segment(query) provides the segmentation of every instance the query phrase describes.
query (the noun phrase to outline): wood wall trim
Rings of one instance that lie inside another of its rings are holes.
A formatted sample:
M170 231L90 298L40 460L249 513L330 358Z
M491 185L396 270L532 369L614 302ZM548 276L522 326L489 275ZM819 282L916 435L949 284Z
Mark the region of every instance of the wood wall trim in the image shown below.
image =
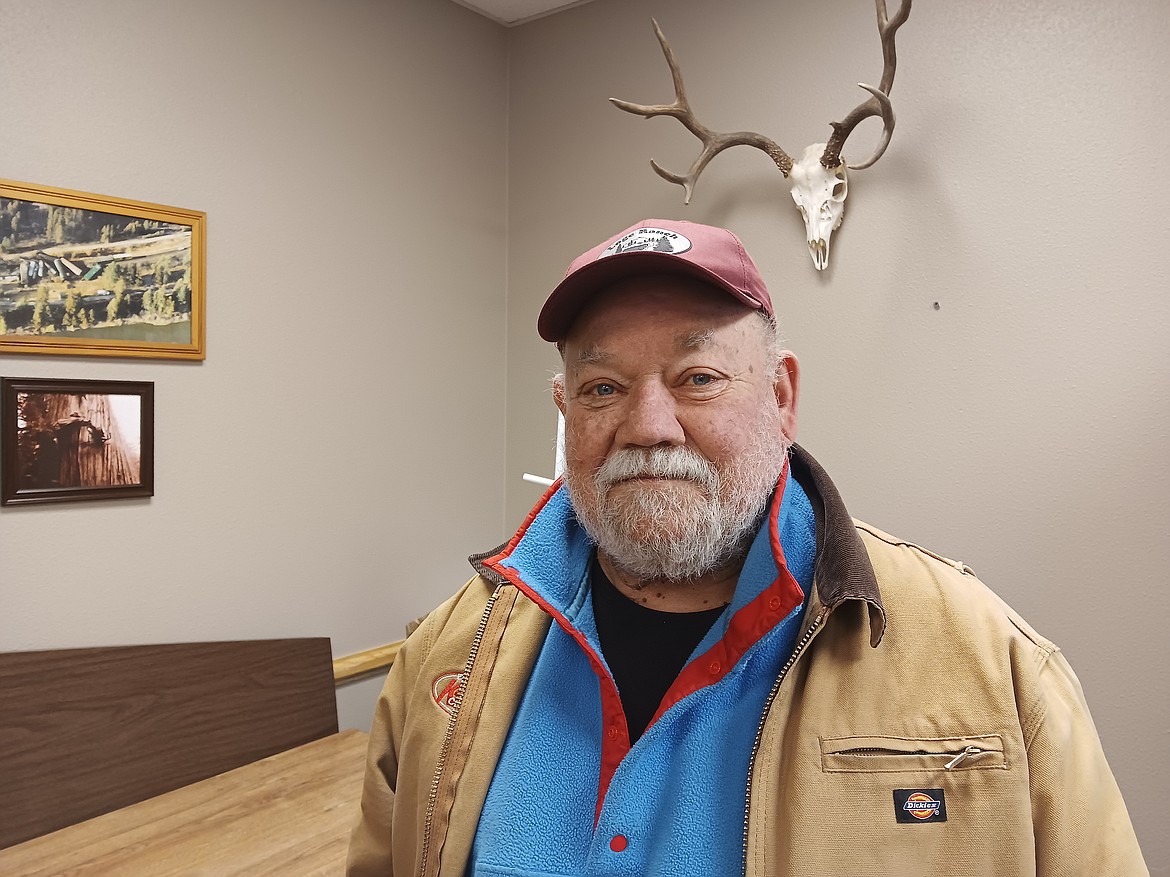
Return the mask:
M393 663L403 640L393 642L333 660L333 670L335 685L361 676L388 669Z

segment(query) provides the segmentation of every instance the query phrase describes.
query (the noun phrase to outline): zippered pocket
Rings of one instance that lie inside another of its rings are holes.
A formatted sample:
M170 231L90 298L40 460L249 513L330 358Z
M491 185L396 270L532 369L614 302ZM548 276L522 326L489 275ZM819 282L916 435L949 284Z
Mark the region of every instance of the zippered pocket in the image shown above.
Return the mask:
M839 772L879 773L884 772L917 772L938 773L969 770L1008 769L1001 735L976 735L972 736L939 738L920 738L881 736L860 736L820 738L822 770L827 773Z

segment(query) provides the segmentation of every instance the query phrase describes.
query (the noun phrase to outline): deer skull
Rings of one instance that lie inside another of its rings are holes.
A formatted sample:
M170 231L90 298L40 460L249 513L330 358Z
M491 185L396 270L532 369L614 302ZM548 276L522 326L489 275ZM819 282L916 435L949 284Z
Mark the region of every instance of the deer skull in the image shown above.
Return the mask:
M766 153L785 177L792 177L792 197L804 216L810 253L817 270L824 270L828 263L831 234L842 222L847 188L846 168L860 170L871 166L884 154L894 129L895 117L889 97L896 70L895 33L908 17L913 0L900 0L899 10L891 17L888 13L885 0L874 0L883 58L883 71L880 83L877 87L857 83L871 95L846 115L842 121L830 123L833 132L827 143L808 146L799 162L795 162L776 142L758 132L744 131L721 133L706 127L696 117L687 98L680 68L658 23L652 19L653 27L672 75L676 99L670 104L646 105L610 98L618 109L648 118L659 116L673 117L700 140L703 149L685 174L671 172L651 160L652 169L661 177L684 188L684 203L689 203L698 177L710 161L723 150L736 146L751 146ZM864 162L844 164L841 150L854 128L865 119L878 116L883 120L882 138L874 151Z
M824 168L820 160L825 144L814 144L806 148L800 160L793 164L790 176L792 183L791 196L803 216L806 228L809 251L815 266L819 270L824 270L828 264L831 235L842 223L847 189L847 176L844 163L831 170Z

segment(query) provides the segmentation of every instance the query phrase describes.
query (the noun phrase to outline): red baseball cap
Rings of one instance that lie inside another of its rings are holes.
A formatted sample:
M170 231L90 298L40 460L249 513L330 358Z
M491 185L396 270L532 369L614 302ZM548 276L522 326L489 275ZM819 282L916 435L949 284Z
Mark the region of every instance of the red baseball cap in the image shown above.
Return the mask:
M747 307L774 316L771 299L761 275L738 238L729 230L686 221L655 219L645 219L604 241L576 258L570 265L563 279L546 300L538 319L538 332L543 339L552 342L563 341L579 312L595 294L619 279L640 274L675 273L696 277L731 295Z

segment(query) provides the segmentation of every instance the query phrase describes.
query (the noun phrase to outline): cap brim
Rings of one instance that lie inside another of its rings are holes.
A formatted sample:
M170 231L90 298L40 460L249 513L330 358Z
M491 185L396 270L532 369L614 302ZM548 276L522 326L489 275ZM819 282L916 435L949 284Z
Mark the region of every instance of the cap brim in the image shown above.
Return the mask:
M538 334L545 340L551 342L563 341L577 316L590 299L604 288L623 278L646 274L674 274L694 277L707 282L728 293L753 310L761 310L761 303L729 285L719 276L703 267L672 254L649 251L637 251L607 256L587 264L568 275L550 294L543 307L537 322Z

